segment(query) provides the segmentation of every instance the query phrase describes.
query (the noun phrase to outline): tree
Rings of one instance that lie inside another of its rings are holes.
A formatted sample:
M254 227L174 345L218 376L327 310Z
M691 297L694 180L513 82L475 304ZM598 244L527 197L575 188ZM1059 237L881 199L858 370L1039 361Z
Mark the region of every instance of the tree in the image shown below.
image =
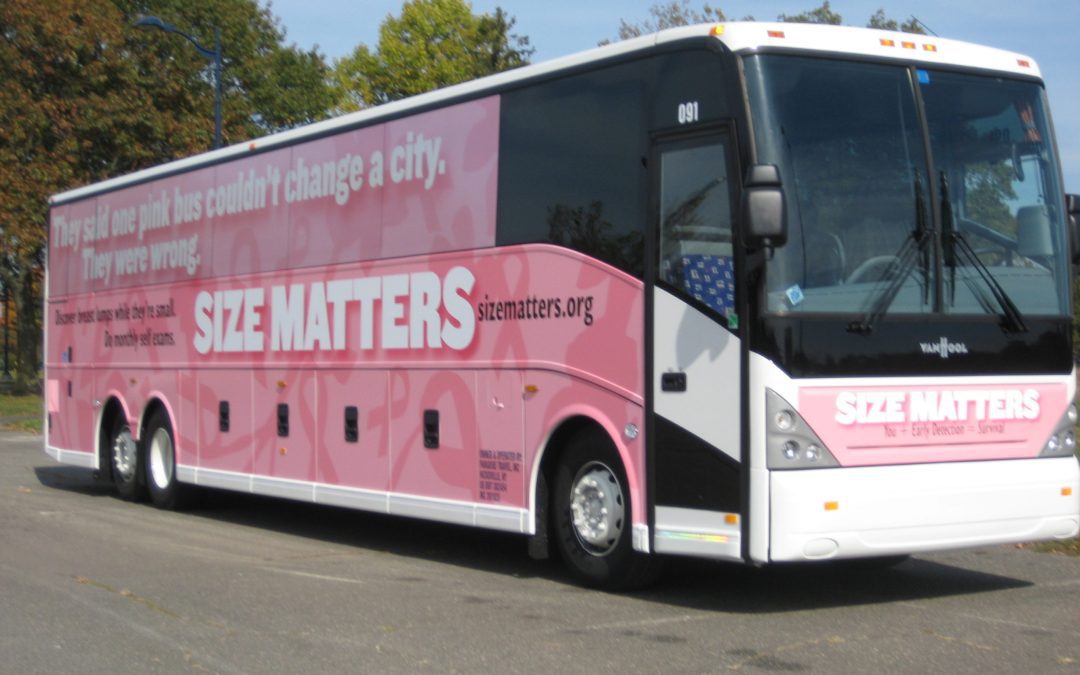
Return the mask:
M691 8L688 0L670 0L670 2L653 4L649 9L649 18L639 23L630 23L621 18L617 40L624 40L674 27L694 24L725 21L726 17L721 9L705 4L700 11ZM599 44L608 44L606 40Z
M528 39L511 33L515 20L498 7L494 14L474 15L469 4L463 0L412 0L404 4L400 17L388 16L381 26L377 48L373 51L365 45L358 46L353 53L336 62L333 75L339 90L337 107L343 111L354 110L399 99L525 65L532 53Z
M637 23L632 23L620 18L617 40L623 40L673 27L703 23L726 21L725 13L720 9L705 3L700 11L692 8L689 4L690 0L669 0L669 2L653 4L649 9L649 18ZM780 14L777 21L795 23L809 23L839 25L843 23L842 16L832 10L829 0L825 0L819 7L794 15ZM867 27L889 30L898 30L911 33L926 34L920 23L914 16L901 24L886 16L883 9L879 9L868 21ZM746 16L743 21L754 21L753 16ZM600 45L609 43L605 39Z
M920 34L927 34L920 21L914 16L903 22L898 24L896 20L888 18L885 14L883 9L878 9L868 22L867 27L884 30L899 31L907 33Z
M18 318L16 342L17 389L28 390L36 386L40 339L40 309L50 194L209 149L213 135L213 97L208 62L177 36L132 27L133 18L142 13L157 15L212 46L213 26L221 27L225 77L224 138L235 141L320 118L332 101L326 82L327 67L319 54L282 46L283 34L270 13L252 0L49 0L5 0L0 3L0 126L0 261L0 285L11 293Z
M811 10L805 11L799 14L790 16L783 14L778 15L778 21L794 23L806 23L817 24L838 25L842 25L842 16L831 10L829 0L825 0L821 6Z

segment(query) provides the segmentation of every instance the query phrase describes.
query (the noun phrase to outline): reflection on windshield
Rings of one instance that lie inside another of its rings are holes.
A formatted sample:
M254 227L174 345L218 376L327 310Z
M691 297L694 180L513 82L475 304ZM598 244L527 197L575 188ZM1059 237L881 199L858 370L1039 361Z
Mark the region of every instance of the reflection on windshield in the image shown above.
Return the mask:
M951 186L949 205L956 230L1023 313L1066 314L1068 269L1061 195L1041 88L1030 83L919 70L918 77L925 105L936 172ZM980 283L978 264L946 256L946 311L957 313L981 313L986 303L986 286Z
M901 258L906 242L919 238L921 209L929 209L930 194L943 171L952 187L953 224L992 276L1023 314L1065 314L1068 278L1062 217L1055 205L1062 202L1041 90L1036 84L923 71L894 66L768 55L748 58L746 69L760 162L779 165L788 202L790 237L768 265L768 311L775 313L920 314L935 312L1000 314L984 273L969 261L929 254L935 247L925 246L914 265ZM914 87L919 86L925 102L936 177L929 176ZM931 231L938 238L942 213L933 213Z

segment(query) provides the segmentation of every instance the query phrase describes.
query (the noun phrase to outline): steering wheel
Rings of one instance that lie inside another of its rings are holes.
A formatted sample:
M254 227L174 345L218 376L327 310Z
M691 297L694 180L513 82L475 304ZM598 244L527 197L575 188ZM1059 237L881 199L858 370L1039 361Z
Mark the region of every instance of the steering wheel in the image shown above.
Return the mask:
M850 284L857 283L876 282L888 279L896 274L900 265L899 257L892 255L882 255L869 258L858 265L847 278L846 283Z

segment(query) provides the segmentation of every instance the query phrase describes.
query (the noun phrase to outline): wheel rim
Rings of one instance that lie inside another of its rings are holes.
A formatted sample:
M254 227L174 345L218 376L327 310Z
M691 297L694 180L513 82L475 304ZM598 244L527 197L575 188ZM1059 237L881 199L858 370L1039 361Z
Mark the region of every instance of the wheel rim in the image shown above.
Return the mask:
M152 479L156 487L163 489L169 486L172 479L174 467L174 457L172 440L167 430L163 428L158 428L151 437L149 459Z
M134 480L137 452L137 447L129 428L125 426L119 431L114 439L112 451L114 469L122 481L126 483Z
M583 467L573 481L570 498L570 508L574 532L584 549L593 555L604 556L613 551L620 540L624 521L624 502L622 490L616 475L610 468L600 462L592 462Z

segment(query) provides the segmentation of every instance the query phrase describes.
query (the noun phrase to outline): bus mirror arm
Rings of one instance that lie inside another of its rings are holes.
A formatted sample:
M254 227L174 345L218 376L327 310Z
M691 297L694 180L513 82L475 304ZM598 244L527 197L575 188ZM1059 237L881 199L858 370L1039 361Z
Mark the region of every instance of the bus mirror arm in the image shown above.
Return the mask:
M778 168L774 165L752 165L748 169L744 183L741 208L744 239L750 247L770 249L784 245L787 237L787 229L784 196Z
M1074 265L1080 265L1080 195L1074 194L1066 194L1066 214L1069 234L1071 258Z

